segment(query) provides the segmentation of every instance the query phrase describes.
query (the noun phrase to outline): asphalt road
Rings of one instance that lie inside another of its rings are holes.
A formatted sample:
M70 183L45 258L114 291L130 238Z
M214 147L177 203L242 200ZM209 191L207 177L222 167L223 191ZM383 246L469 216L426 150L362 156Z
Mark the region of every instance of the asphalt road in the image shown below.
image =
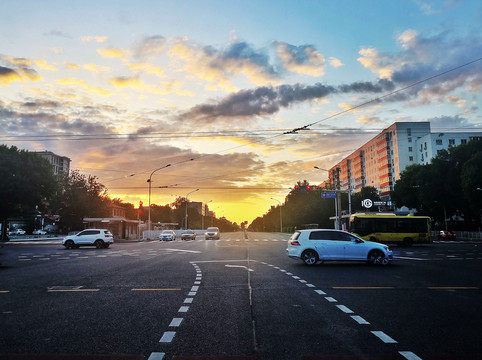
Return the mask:
M0 359L95 359L154 360L231 359L308 360L395 359L424 360L447 359L482 359L482 276L482 243L439 243L409 248L392 248L400 260L386 267L358 263L336 262L309 267L285 256L287 234L249 233L246 240L241 233L225 233L219 241L199 239L194 241L115 243L108 249L85 248L66 250L59 244L44 242L40 245L27 243L7 244L1 249L0 286Z

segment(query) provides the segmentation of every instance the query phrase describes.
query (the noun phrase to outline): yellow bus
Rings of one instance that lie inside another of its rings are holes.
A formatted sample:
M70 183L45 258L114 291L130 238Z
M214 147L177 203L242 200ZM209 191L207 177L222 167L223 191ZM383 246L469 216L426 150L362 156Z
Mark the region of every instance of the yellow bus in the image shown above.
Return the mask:
M406 246L410 246L413 244L422 244L431 243L430 232L430 217L424 216L401 216L391 213L366 213L362 214L355 214L350 217L349 231L362 238L369 241L392 243L400 244Z

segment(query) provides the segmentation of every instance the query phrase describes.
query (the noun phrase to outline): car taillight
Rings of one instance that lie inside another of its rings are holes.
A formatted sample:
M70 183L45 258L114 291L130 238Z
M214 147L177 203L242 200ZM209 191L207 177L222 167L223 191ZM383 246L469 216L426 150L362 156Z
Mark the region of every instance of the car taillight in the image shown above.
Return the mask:
M111 235L107 234L105 234L106 239L107 238L111 237Z
M291 243L290 244L294 246L301 246L299 242L297 240L293 240L289 242Z

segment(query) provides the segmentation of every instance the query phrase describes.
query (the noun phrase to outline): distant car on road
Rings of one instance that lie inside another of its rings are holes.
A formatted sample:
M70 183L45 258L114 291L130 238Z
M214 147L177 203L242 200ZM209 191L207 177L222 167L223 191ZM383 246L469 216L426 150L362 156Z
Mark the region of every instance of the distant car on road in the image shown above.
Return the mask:
M15 229L9 232L8 235L25 235L26 233L26 231L20 228L16 229Z
M195 240L196 238L196 233L192 230L186 230L182 232L181 236L181 240Z
M168 241L172 241L176 239L176 235L174 231L170 230L163 230L159 236L159 240L161 241L165 240Z
M287 254L291 258L300 259L307 265L314 265L320 261L331 260L365 261L371 263L379 265L386 265L393 259L391 250L386 245L374 242L364 240L346 231L326 229L297 230L291 237L288 242Z
M77 248L81 246L90 246L94 245L97 249L107 248L115 241L112 234L109 230L105 229L85 229L77 234L68 236L64 238L62 244L68 249Z
M40 230L35 230L31 233L34 235L44 235L48 233L44 230L42 230L38 229Z
M444 230L440 231L439 236L438 235L439 240L456 240L456 235L454 232L448 231L442 231Z
M219 240L220 238L220 232L218 227L208 227L205 233L205 238L206 240L210 239L214 239Z

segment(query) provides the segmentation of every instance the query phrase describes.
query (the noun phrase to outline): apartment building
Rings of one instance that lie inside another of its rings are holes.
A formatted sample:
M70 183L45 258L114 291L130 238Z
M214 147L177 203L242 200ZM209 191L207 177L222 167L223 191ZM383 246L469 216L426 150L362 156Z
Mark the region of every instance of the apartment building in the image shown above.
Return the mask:
M63 156L56 155L55 153L48 151L44 151L42 152L34 152L38 155L46 159L53 165L54 173L55 175L59 174L63 172L67 174L69 174L70 169L70 165L71 159L67 157Z
M471 132L431 133L430 122L397 122L392 125L373 138L358 149L335 165L330 170L330 178L322 186L326 183L335 183L334 179L339 176L341 189L346 190L350 189L354 192L360 191L362 187L371 186L376 188L382 198L388 199L390 191L394 188L395 183L400 177L401 172L408 166L414 164L427 164L443 149L447 149L451 146L456 146L475 139L482 140L482 132Z

